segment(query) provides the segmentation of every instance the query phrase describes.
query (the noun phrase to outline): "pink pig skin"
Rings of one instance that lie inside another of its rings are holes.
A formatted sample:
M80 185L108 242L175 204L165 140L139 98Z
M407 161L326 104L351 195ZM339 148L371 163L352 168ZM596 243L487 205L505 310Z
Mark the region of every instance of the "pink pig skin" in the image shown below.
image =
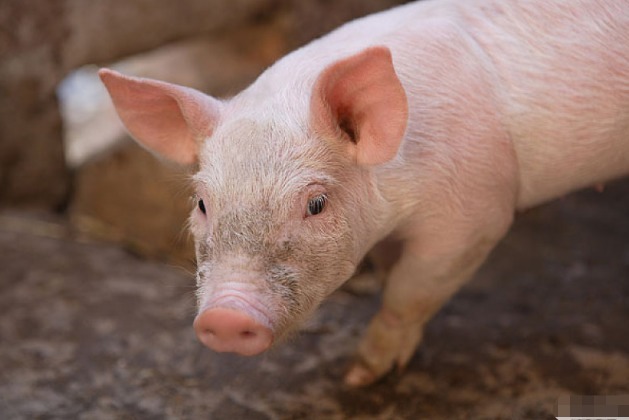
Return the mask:
M176 162L199 165L194 180L198 203L190 218L197 249L199 310L194 327L201 341L214 350L258 354L293 330L328 295L351 276L362 259L369 253L385 283L382 308L369 325L344 381L355 386L370 384L394 367L403 368L419 344L425 323L472 275L509 228L515 212L582 188L617 178L629 172L629 3L625 0L592 0L466 1L433 0L409 4L350 23L281 59L238 96L222 102L190 89L161 82L124 76L106 69L100 72L123 122L139 143Z

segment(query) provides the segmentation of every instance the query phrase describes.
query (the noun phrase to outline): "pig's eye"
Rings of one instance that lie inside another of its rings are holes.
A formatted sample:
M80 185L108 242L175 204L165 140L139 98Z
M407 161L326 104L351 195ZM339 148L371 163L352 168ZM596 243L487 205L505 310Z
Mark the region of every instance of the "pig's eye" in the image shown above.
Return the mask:
M313 216L321 213L324 209L327 202L327 196L324 194L312 198L308 201L307 212L307 216Z
M198 202L198 207L201 212L205 215L206 213L206 209L204 203L202 199L199 199Z

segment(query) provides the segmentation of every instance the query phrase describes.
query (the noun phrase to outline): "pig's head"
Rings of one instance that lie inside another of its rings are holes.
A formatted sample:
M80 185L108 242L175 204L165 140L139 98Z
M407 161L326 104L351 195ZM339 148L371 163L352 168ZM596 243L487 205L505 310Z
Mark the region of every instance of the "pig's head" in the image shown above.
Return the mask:
M198 268L197 277L199 311L194 324L197 335L204 344L217 351L231 351L250 356L262 352L313 311L322 300L352 275L357 265L384 228L380 219L387 203L380 193L372 171L395 157L406 128L407 108L406 96L394 70L389 49L375 47L331 64L319 73L300 80L290 75L278 86L273 67L247 90L230 100L219 101L192 89L152 80L129 77L104 69L100 74L110 93L119 115L134 138L146 147L176 162L196 165L198 172L192 177L196 195L190 223L195 240Z

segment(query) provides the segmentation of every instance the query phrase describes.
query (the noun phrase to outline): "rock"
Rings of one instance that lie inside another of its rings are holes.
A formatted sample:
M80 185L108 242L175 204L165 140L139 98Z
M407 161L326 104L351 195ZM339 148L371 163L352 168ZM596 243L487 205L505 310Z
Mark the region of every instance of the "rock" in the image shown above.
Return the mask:
M77 172L75 184L75 197L70 212L73 223L83 232L99 238L120 243L137 254L163 260L189 268L193 268L194 252L192 243L186 230L186 220L191 207L191 192L187 187L187 175L182 168L165 165L129 139L104 156L81 167Z
M71 178L64 161L61 121L55 91L58 84L70 71L88 63L109 61L157 47L169 41L236 26L274 4L274 0L238 0L227 2L219 0L185 0L174 2L167 0L110 0L98 2L87 2L80 0L34 0L27 3L20 0L5 0L0 3L0 121L0 206L13 206L58 209L66 204Z

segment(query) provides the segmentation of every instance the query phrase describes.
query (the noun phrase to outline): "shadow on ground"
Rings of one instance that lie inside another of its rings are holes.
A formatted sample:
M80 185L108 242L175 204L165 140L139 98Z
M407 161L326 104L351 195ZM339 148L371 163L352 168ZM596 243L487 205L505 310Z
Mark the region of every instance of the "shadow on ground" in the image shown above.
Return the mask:
M510 233L475 277L429 324L423 343L403 375L394 374L369 389L347 390L340 381L362 329L378 305L378 296L340 291L330 297L302 333L264 356L248 359L213 354L196 342L191 326L194 310L193 276L180 269L143 261L111 245L88 242L73 234L64 223L45 215L0 213L0 419L157 419L161 418L198 419L552 419L558 395L629 394L629 181L610 184L603 194L588 190L521 215Z

